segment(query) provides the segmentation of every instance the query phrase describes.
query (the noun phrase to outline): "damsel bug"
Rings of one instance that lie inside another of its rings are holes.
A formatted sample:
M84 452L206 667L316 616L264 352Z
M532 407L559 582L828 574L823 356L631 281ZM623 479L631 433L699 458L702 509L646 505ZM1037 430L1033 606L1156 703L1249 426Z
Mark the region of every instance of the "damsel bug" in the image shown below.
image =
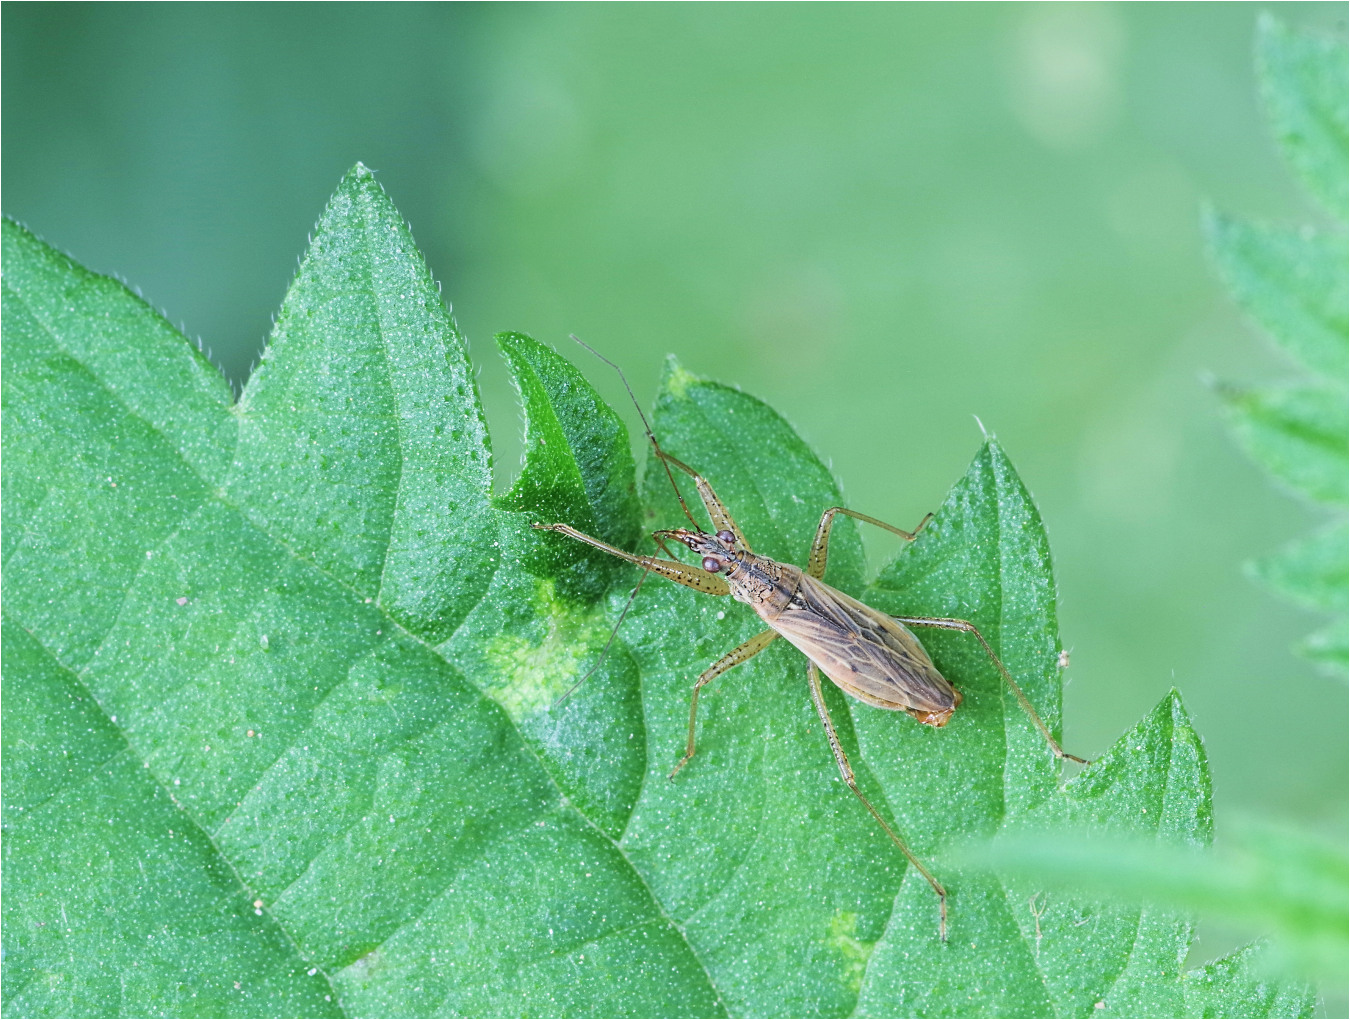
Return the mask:
M909 627L928 627L966 632L980 643L1056 757L1084 763L1084 759L1065 753L990 645L971 622L952 618L887 616L824 583L830 532L836 515L842 514L885 529L911 542L932 517L930 513L911 533L844 507L827 508L820 520L805 569L755 554L737 524L705 478L661 448L620 368L573 336L574 340L616 370L633 400L654 453L665 469L691 527L659 531L652 536L669 559L631 554L562 523L534 523L533 528L562 534L642 567L642 575L629 600L630 606L649 572L710 595L728 596L749 605L769 628L722 656L698 677L692 691L686 751L669 775L671 779L694 757L699 691L715 678L753 657L781 635L808 658L808 688L844 781L913 866L925 877L940 901L939 938L946 939L946 891L862 793L827 710L821 687L821 671L846 693L873 707L905 712L921 723L941 729L960 705L963 696L941 675ZM703 532L679 491L672 468L691 477L715 531ZM665 541L679 542L700 558L697 566L678 561Z

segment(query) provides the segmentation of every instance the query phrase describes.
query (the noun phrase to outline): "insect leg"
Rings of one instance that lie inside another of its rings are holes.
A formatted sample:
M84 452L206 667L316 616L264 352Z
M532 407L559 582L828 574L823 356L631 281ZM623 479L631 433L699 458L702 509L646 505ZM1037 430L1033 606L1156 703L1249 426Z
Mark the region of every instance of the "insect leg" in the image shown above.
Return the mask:
M946 891L910 850L863 794L857 784L855 776L833 725L824 701L818 669L814 663L808 663L808 679L812 699L824 727L837 764L843 779L911 864L923 875L939 898L940 910L940 939L946 942Z
M828 553L828 541L835 514L840 513L885 529L908 541L913 541L921 530L934 516L929 512L912 532L908 532L869 516L841 507L832 507L823 514L813 543L808 561L807 573L818 579L824 578Z
M1087 764L1086 760L1065 752L1053 736L1032 705L1030 701L986 640L971 622L957 619L895 616L895 620L906 625L962 631L974 635L995 665L1023 708L1049 745L1056 757L1063 758L1082 764Z
M725 580L700 568L675 561L635 555L587 535L568 525L560 523L550 524L535 523L531 526L537 530L556 532L593 546L675 582L712 595L727 595L731 591Z
M654 437L650 437L655 454L668 466L673 466L690 476L694 481L699 494L712 522L715 531L728 530L736 537L738 543L747 551L751 549L743 534L727 509L705 478L689 466L662 450Z
M572 339L604 363L615 369L627 391L643 423L645 433L653 448L655 454L662 462L683 511L695 529L700 527L690 512L671 472L672 466L686 473L694 480L702 501L712 520L715 530L729 530L745 550L750 551L750 547L728 511L704 478L687 465L662 450L622 369L615 363L601 354L574 334Z
M700 675L695 684L692 692L688 738L686 752L669 775L671 780L695 754L695 733L698 699L701 688L726 671L756 655L778 636L776 631L768 630L751 638L723 656Z
M638 595L644 582L649 575L649 571L644 569L639 576L638 580L616 622L607 641L592 667L553 703L549 710L556 709L574 693L587 680L600 668L618 635L619 630Z

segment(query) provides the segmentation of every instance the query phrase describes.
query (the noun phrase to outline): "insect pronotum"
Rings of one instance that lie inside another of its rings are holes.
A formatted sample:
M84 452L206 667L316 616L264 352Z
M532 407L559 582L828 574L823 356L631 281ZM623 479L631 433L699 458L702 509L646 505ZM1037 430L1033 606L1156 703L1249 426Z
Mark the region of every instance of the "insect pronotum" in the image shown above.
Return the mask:
M933 515L926 516L912 533L844 507L831 507L822 514L805 569L755 554L734 519L703 476L661 448L619 367L573 336L574 340L617 371L634 402L655 456L662 462L691 527L657 531L652 537L670 559L632 554L561 523L534 523L533 528L562 534L642 567L642 575L629 600L629 606L649 572L710 595L730 596L751 606L768 628L720 657L699 676L693 685L686 750L669 775L671 779L694 757L698 699L703 686L752 657L781 636L808 657L808 688L843 780L912 865L925 877L939 899L939 936L946 941L946 890L862 793L830 717L821 688L821 672L846 693L873 707L905 712L921 723L941 729L963 701L961 694L941 675L909 627L927 627L966 632L980 643L1056 757L1085 764L1085 760L1064 752L1015 680L973 623L955 618L888 616L825 584L830 531L836 515L842 514L885 529L911 542ZM715 531L706 533L695 520L676 485L672 468L691 477ZM680 542L700 558L698 566L676 561L665 541ZM591 674L587 673L563 698Z

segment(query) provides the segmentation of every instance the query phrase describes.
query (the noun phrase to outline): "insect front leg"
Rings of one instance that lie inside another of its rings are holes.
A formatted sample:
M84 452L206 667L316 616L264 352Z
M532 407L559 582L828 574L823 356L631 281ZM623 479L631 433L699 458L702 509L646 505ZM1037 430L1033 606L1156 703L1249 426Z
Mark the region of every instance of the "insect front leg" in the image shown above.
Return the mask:
M694 685L691 701L689 727L686 752L668 776L672 781L675 776L694 755L697 708L700 691L706 684L727 671L757 654L761 651L778 636L777 632L768 630L751 638L723 656L701 674Z
M841 507L831 507L823 514L814 539L808 561L807 572L810 576L823 580L825 574L828 554L828 541L835 514L841 513L889 531L908 541L913 541L926 524L933 518L932 512L926 515L913 532L908 532L869 516Z
M656 457L661 460L682 510L696 531L702 529L691 513L673 477L672 466L684 472L694 479L704 505L714 525L714 531L729 530L746 550L750 548L743 535L727 510L705 479L690 467L667 453L661 448L641 407L622 369L614 362L597 351L574 334L570 338L617 372L643 424L644 430Z
M632 554L579 531L569 525L561 523L547 524L535 523L531 526L537 530L549 531L562 534L595 547L675 582L712 595L730 595L730 588L723 578L697 567L676 561Z
M812 699L824 727L834 756L842 778L908 860L928 882L938 897L940 908L940 939L946 942L946 892L944 888L916 857L860 790L853 771L836 732L824 701L819 671L814 663L808 663L808 679Z
M1086 760L1065 752L1038 714L1025 694L983 636L971 622L961 619L894 616L895 620L905 625L962 631L971 634L978 640L1013 692L1021 706L1043 736L1057 758L1067 759L1082 764L1088 764Z

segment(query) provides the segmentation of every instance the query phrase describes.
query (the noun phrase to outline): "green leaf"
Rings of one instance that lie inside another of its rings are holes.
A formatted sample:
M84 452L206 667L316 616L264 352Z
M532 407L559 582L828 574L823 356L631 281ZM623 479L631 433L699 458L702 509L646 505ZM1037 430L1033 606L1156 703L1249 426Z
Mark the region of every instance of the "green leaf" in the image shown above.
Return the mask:
M1347 239L1344 231L1329 232L1295 231L1251 225L1209 213L1204 219L1209 250L1234 298L1283 348L1309 368L1338 383L1346 378L1348 340L1347 297Z
M1242 1016L1249 1017L1310 1017L1314 1015L1317 1000L1308 987L1272 979L1260 955L1260 946L1247 946L1187 974L1185 980L1185 1011L1187 1016L1198 1017Z
M1343 615L1347 609L1347 588L1350 584L1347 565L1350 561L1350 541L1346 522L1342 521L1306 538L1290 543L1278 552L1249 564L1251 573L1266 585L1292 600L1314 608L1338 612Z
M734 605L717 621L708 620L710 598L666 585L645 593L624 636L641 667L652 745L669 749L657 758L625 840L651 886L681 924L733 1013L850 1012L861 1015L1090 1015L1097 1000L1124 1015L1180 1009L1185 995L1177 962L1191 939L1191 926L1157 911L1112 910L1108 923L1082 924L1107 912L1090 903L1044 905L1030 888L1014 893L993 880L944 866L943 845L958 839L1083 813L1208 842L1208 778L1199 741L1176 700L1170 698L1107 759L1058 792L1053 758L984 655L968 636L936 633L924 637L937 663L967 699L949 725L939 732L825 692L864 791L936 868L951 894L951 939L945 947L934 938L934 895L917 873L895 876L896 855L839 782L802 688L803 660L780 643L715 683L700 704L699 753L672 785L661 779L680 754L691 678L722 652L763 626ZM1059 655L1048 547L1034 505L997 443L988 443L920 536L864 594L877 607L907 614L959 615L975 620L1021 680L1053 728L1058 721ZM772 411L733 389L694 378L672 365L658 398L655 428L668 450L706 475L758 550L802 562L822 508L839 497L822 466ZM861 563L852 523L841 523L832 542L829 581L857 593ZM649 467L646 488L662 526L681 521L663 471ZM822 935L841 957L820 959ZM871 842L865 857L843 856Z
M1346 321L1348 258L1344 224L1347 214L1347 79L1350 67L1345 40L1292 30L1268 15L1261 15L1256 38L1258 73L1267 110L1285 155L1306 184L1341 222L1340 228L1322 233L1309 228L1295 232L1246 224L1207 213L1204 220L1210 252L1236 300L1287 351L1326 379L1322 385L1295 385L1262 390L1222 389L1235 431L1250 454L1290 487L1319 501L1345 504L1350 463L1347 423L1350 408L1345 387L1350 326ZM1349 666L1345 532L1343 527L1256 563L1251 572L1295 600L1338 612L1338 618L1299 644L1296 650L1331 673L1345 676Z
M991 875L966 848L1006 833L1004 839L1074 825L1177 838L1202 845L1209 840L1209 783L1202 748L1177 697L1171 696L1105 755L1059 790L1020 811L1009 809L996 827L966 832L951 857L962 883L953 892L953 907L963 887L978 895L979 924L958 936L954 931L951 946L941 953L927 952L914 938L896 942L877 963L892 962L878 971L867 991L873 995L864 1012L873 1015L952 1014L952 1001L964 1003L967 1014L1084 1016L1105 1009L1107 1015L1181 1015L1183 995L1179 965L1193 936L1192 923L1156 909L1117 906L1046 889L1047 884ZM1006 977L1004 982L989 982L991 972ZM915 980L913 969L927 975L928 981Z
M950 842L1087 815L1205 841L1209 785L1198 743L1177 700L1169 698L1108 758L1060 788L1055 761L972 637L924 633L936 662L967 699L945 730L851 702L830 684L825 696L864 790L949 886L952 942L937 941L937 899L842 784L806 691L802 657L781 641L708 688L699 712L699 753L673 783L665 777L683 750L692 680L723 652L763 627L746 607L650 578L596 674L560 706L555 699L597 662L640 572L529 525L561 519L629 548L641 527L682 521L663 469L648 467L640 507L625 430L571 365L525 336L498 337L526 407L526 462L511 492L491 498L489 445L466 351L401 220L369 172L358 165L339 186L282 310L269 352L236 407L206 361L124 288L84 271L11 223L4 226L5 662L4 1008L8 1014L792 1015L1093 1011L1178 1013L1187 995L1176 964L1191 927L1171 916L1046 899L949 861ZM1060 690L1053 576L1039 515L1004 454L991 440L918 539L868 588L854 522L841 520L832 539L829 582L890 610L973 618L1056 730ZM760 552L801 563L823 509L841 501L830 472L774 411L742 393L670 367L652 420L671 452L707 474Z
M1125 906L1134 904L1216 918L1252 934L1271 937L1266 969L1344 984L1350 943L1347 937L1347 861L1344 847L1290 830L1250 826L1239 827L1222 852L1170 838L1162 831L1156 839L1109 824L1087 825L1080 817L1062 827L1022 831L968 848L967 859L1013 879L1021 879L1055 894L1095 895Z
M1221 389L1235 432L1250 455L1293 489L1319 501L1344 504L1347 498L1347 462L1350 458L1347 423L1350 414L1344 390L1305 384L1253 390L1230 388Z
M1322 667L1329 675L1344 678L1350 668L1350 634L1346 619L1342 618L1333 621L1309 635L1295 647L1299 654Z
M223 496L254 526L351 593L378 605L412 635L427 641L444 640L481 598L494 574L495 558L486 552L493 529L487 494L490 483L490 450L466 351L407 228L368 171L358 167L340 187L318 225L309 252L284 302L269 346L235 409L237 444Z
M1276 134L1287 158L1313 193L1343 222L1347 216L1347 46L1344 39L1291 29L1267 13L1258 20L1257 61L1262 94Z
M614 411L604 404L571 364L527 336L505 332L496 339L509 363L525 409L527 453L523 470L508 494L495 502L499 507L522 514L521 524L560 514L588 533L627 550L637 544L640 531L634 467L626 429ZM623 568L622 561L561 536L520 533L517 552L538 576L559 579L559 588L592 603L606 593Z
M1350 653L1347 648L1347 592L1350 587L1347 564L1350 559L1350 539L1347 535L1347 525L1343 520L1310 537L1293 542L1276 553L1248 564L1248 571L1263 583L1291 600L1313 608L1337 614L1335 619L1297 644L1294 650L1332 675L1345 677L1350 666Z
M20 498L6 498L6 696L5 1009L9 1014L182 1013L259 1015L718 1012L705 972L620 850L561 790L504 710L481 694L432 643L453 634L496 581L499 513L489 506L486 433L464 350L405 227L369 172L358 166L339 187L282 311L270 351L236 409L205 361L126 290L82 270L10 223L4 229L5 474Z
M616 413L602 402L573 366L544 346L521 334L500 334L496 340L511 366L526 414L526 451L524 467L509 493L497 500L502 557L490 591L440 652L505 711L567 797L613 841L621 837L648 765L637 669L621 643L600 659L614 629L605 606L593 604L620 580L632 585L631 570L620 560L562 536L534 531L530 524L564 520L622 548L633 548L640 533L640 513L628 433ZM595 675L560 706L552 707L583 675L598 665Z

